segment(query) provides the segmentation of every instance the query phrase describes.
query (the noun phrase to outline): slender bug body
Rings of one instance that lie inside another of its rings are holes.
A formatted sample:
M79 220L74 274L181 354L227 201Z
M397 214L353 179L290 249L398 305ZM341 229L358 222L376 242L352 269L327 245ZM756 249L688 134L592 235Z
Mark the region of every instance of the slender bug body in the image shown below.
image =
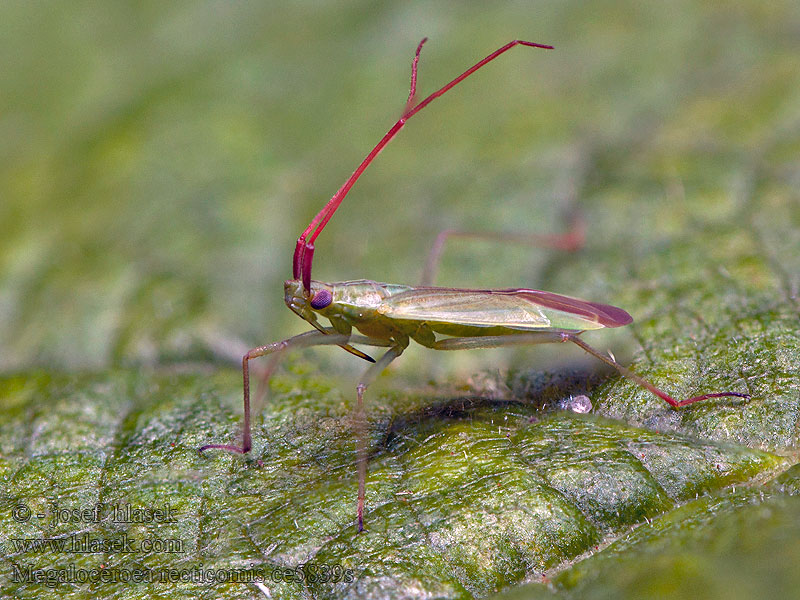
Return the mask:
M347 335L355 328L368 337L406 347L409 339L434 350L442 347L435 334L453 337L475 338L493 336L511 336L526 332L582 331L629 324L633 320L628 313L615 307L537 290L525 289L480 290L439 287L416 287L361 280L333 283L311 282L312 302L308 304L302 282L290 280L285 283L285 301L289 307L309 321L316 321L317 315L327 318L337 333Z
M553 47L517 40L509 42L421 101L416 101L417 66L424 38L417 48L412 65L411 87L406 107L401 117L366 157L351 176L314 218L298 240L293 259L293 278L285 283L285 302L290 309L316 329L279 342L251 349L242 359L244 414L242 445L210 444L200 447L199 452L214 448L245 454L251 449L249 360L289 350L321 345L338 345L352 354L372 363L358 382L356 410L358 483L357 526L362 531L366 480L367 448L363 394L370 384L413 341L433 350L457 350L561 342L571 342L647 389L676 408L709 398L730 396L747 398L746 394L732 392L710 393L678 401L577 337L586 330L625 326L633 320L624 310L608 305L530 289L483 290L399 285L363 280L329 283L311 280L311 271L315 241L361 174L413 115L486 64L517 45L549 49ZM577 226L572 234L545 239L540 237L539 242L556 247L569 248L582 238L582 230ZM458 232L449 231L438 238L425 271L424 280L430 282L445 238ZM377 361L351 344L388 348ZM329 326L320 323L319 318L327 319Z

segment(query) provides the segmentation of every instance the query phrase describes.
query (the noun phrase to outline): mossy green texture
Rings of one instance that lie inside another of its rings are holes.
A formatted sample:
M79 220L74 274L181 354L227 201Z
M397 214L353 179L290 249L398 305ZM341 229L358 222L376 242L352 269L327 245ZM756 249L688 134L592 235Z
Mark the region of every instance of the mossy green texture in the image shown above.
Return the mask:
M800 580L795 566L800 552L800 498L794 495L777 494L770 491L746 489L698 499L663 517L640 527L595 555L564 571L545 584L530 584L497 596L497 600L552 598L576 599L631 598L729 598L740 600L767 595L785 598L794 597Z
M796 60L800 7L796 1L643 5L633 2L414 3L108 2L79 0L67 4L3 3L0 12L0 584L4 596L26 598L355 598L484 598L511 587L519 597L789 597L797 587L797 455L800 414L800 63ZM445 228L542 233L561 231L564 213L577 208L589 226L585 247L576 253L458 240L446 247L437 283L462 287L531 287L621 306L636 319L630 327L584 336L678 398L715 391L747 392L751 399L714 399L678 411L572 349L551 347L507 352L436 353L411 347L366 395L371 450L365 534L354 533L356 483L350 414L361 361L332 347L287 358L271 382L271 401L255 410L251 456L195 452L204 443L235 440L241 421L241 381L235 365L246 349L306 330L282 302L296 236L399 115L406 99L410 57L423 35L432 37L421 55L419 89L422 96L513 37L554 44L555 51L516 48L416 116L363 176L317 243L314 277L328 282L359 278L414 284L436 233ZM111 581L59 585L13 580L14 564L40 568L159 573L174 579L159 583ZM125 507L175 512L179 518L123 522L111 518L41 521L61 509ZM158 540L159 547L66 552L57 544L76 539L86 543ZM579 393L591 397L591 417L553 410ZM201 567L248 583L196 578ZM46 549L20 547L20 540L51 540ZM19 505L32 514L15 521Z
M52 588L18 573L103 566L110 573L147 572L152 578L177 569L200 568L262 575L276 594L346 597L364 593L393 597L418 591L446 597L481 597L564 565L638 524L675 511L685 500L779 472L788 461L763 451L640 429L602 418L559 412L542 415L534 405L459 399L408 420L410 405L430 405L424 397L390 403L391 418L373 422L365 533L356 534L354 522L356 483L352 433L347 408L320 401L315 416L293 410L299 397L316 393L300 388L274 395L268 417L254 431L259 444L250 457L211 452L201 457L196 450L203 442L235 436L236 423L210 401L224 392L222 375L151 375L130 371L115 371L103 376L43 375L0 380L3 396L13 406L21 395L38 399L2 422L3 519L1 529L4 589L17 597L33 597ZM177 589L161 581L132 586L108 581L80 586L67 581L51 589L56 594L96 593L108 598L137 598L144 591L166 595L171 589L196 594L204 588L200 581L179 582ZM343 570L349 577L337 583L309 578L304 587L281 578L304 563ZM128 545L88 549L79 543L109 544L114 540L128 540ZM119 516L148 510L161 512L139 521ZM30 540L48 540L46 548L30 547ZM28 519L16 518L20 506L30 511ZM237 597L236 592L219 591L219 598ZM791 485L788 470L779 486Z

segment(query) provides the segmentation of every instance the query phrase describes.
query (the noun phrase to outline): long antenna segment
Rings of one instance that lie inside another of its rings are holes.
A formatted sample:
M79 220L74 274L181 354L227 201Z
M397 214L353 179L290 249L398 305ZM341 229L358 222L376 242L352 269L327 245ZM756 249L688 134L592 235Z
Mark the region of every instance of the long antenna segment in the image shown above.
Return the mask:
M405 110L400 118L383 137L364 159L353 173L313 219L298 239L293 259L293 279L302 279L306 294L310 294L311 280L311 272L314 250L314 242L338 208L352 187L373 160L404 126L408 120L435 99L442 95L485 65L517 45L548 49L553 49L553 46L518 40L513 40L490 54L444 86L417 103L416 98L417 70L421 50L428 38L424 38L418 45L412 64L410 91Z

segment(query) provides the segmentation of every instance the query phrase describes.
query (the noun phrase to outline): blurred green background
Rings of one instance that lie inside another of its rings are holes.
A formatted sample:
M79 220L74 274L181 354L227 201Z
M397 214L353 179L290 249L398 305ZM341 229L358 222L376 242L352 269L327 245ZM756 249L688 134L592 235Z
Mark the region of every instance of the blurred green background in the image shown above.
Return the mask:
M675 265L649 265L646 260L680 239L715 252L693 268L721 277L713 291L723 297L738 285L770 295L796 293L798 265L795 200L798 112L795 6L791 3L726 5L686 2L661 6L619 2L549 4L524 2L487 7L480 3L315 3L303 6L276 3L18 3L3 7L2 106L0 367L84 368L206 359L209 339L237 338L254 345L286 337L305 328L282 304L282 281L288 277L295 238L403 109L413 48L422 36L430 36L420 67L420 93L429 92L499 45L515 37L554 44L556 51L516 49L418 115L363 177L318 243L315 277L328 282L359 278L415 283L435 234L444 227L500 231L556 232L562 228L559 213L575 186L591 226L586 251L564 261L551 252L478 243L449 245L439 281L442 285L539 287L623 306L637 318L661 318L670 306L637 304L636 287L667 295ZM727 246L708 244L706 227L727 227L747 235ZM759 254L773 267L769 274L755 273Z
M514 37L553 45L554 52L517 47L417 115L365 173L317 243L314 277L328 282L362 278L414 284L435 236L443 228L551 233L563 230L563 211L577 205L590 225L585 249L574 254L487 243L454 242L447 247L437 284L467 287L537 287L623 307L636 318L632 327L586 337L678 395L727 390L750 392L750 403L717 403L678 415L632 384L614 377L591 393L599 413L637 425L738 445L740 451L771 451L794 463L800 398L798 316L800 305L800 9L796 2L546 2L470 3L91 2L68 3L4 2L0 8L0 369L4 374L0 402L8 411L2 453L7 499L88 485L59 481L59 467L42 475L42 488L20 490L12 483L40 452L39 429L77 432L79 439L53 438L63 457L75 443L100 453L146 439L158 457L165 435L146 428L145 416L164 426L188 457L212 432L196 430L215 418L214 436L232 435L239 417L240 385L234 360L243 350L308 330L283 304L282 281L290 276L295 238L404 109L413 50L424 35L430 37L420 60L419 91L422 97ZM442 355L410 348L370 400L376 439L397 419L455 392L540 401L551 374L602 370L576 350L544 348ZM312 422L322 413L344 421L361 363L345 353L322 349L306 353L277 387L276 418L263 431L289 423L298 404ZM512 574L463 587L477 597L535 577L528 562ZM347 485L352 482L351 436L346 428L326 433L343 445L314 455L340 460ZM101 430L96 439L79 427L80 415L50 411L61 403L90 406ZM554 577L588 545L537 566ZM224 464L238 474L235 459L192 463L192 478ZM349 507L340 509L335 530L351 538ZM328 532L308 543L309 552L331 552ZM717 479L713 489L752 476L749 466L732 479ZM459 595L425 581L428 595ZM574 576L618 597L579 569ZM758 581L787 582L756 569ZM658 502L645 512L651 516L667 509ZM763 480L776 463L764 458ZM404 401L404 389L425 394ZM558 594L575 584L560 580Z

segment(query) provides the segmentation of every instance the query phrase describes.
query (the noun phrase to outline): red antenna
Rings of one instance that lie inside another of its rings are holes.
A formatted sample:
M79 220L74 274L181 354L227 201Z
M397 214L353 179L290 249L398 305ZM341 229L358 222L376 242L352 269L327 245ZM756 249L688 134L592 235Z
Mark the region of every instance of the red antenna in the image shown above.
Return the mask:
M518 45L548 49L553 49L552 46L518 40L513 40L495 51L474 65L440 89L430 95L420 102L415 104L418 61L422 47L427 40L425 37L418 45L412 64L410 91L405 110L400 118L370 152L344 184L313 219L298 239L293 259L293 279L302 279L305 292L310 293L311 272L314 250L314 243L354 184L375 158L396 135L409 119L435 99L442 95L476 71L505 52Z

